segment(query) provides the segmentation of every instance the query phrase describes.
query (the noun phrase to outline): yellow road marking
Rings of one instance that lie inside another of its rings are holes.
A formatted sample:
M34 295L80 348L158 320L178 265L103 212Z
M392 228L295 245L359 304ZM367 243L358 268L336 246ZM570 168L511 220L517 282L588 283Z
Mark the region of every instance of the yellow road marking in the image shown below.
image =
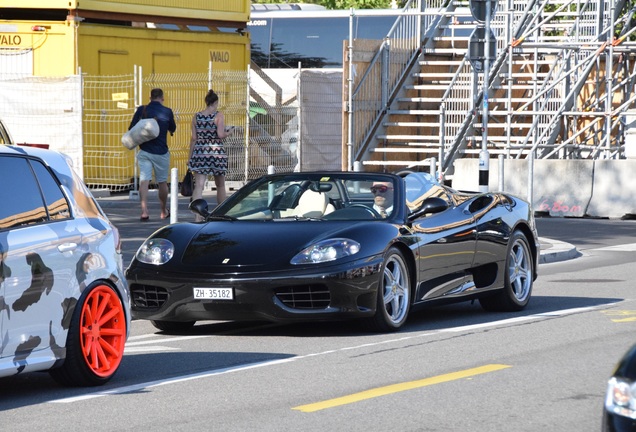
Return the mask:
M625 318L610 318L611 321L617 323L636 322L636 310L611 310L609 311L604 311L603 314L610 317L614 316L627 317Z
M292 408L293 409L308 413L353 403L386 395L451 381L496 371L512 367L511 365L492 364L479 367L437 376L414 381L395 384L368 390L350 395Z
M632 322L636 322L636 317L631 317L633 318L615 319L611 319L612 322L619 323Z
M609 310L605 311L602 311L602 313L608 316L626 316L635 315L636 317L636 310Z

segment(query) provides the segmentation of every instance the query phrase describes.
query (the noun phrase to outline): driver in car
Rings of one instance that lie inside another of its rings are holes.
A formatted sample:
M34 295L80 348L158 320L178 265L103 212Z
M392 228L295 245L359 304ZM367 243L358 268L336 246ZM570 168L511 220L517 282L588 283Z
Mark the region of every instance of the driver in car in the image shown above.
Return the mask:
M374 196L374 202L373 209L379 213L384 218L391 214L393 209L394 195L393 186L391 182L374 182L370 189Z

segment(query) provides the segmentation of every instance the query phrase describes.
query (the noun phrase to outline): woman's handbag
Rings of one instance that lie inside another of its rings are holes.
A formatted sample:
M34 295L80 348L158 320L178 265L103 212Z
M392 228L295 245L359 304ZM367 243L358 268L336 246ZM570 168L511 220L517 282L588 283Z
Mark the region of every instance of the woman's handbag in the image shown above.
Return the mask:
M160 130L156 119L152 118L144 118L146 107L144 108L141 119L129 130L121 138L122 143L127 149L131 150L143 143L158 137Z
M181 183L180 184L180 194L185 197L189 197L192 196L193 190L193 176L192 172L188 169Z

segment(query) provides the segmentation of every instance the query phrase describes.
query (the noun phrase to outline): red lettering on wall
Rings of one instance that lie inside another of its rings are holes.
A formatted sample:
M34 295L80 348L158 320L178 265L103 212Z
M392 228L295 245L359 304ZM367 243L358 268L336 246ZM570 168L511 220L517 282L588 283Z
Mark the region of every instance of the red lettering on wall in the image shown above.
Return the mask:
M578 214L582 211L582 207L578 205L568 205L560 201L555 201L543 200L539 206L538 211L543 212L563 213L574 214Z

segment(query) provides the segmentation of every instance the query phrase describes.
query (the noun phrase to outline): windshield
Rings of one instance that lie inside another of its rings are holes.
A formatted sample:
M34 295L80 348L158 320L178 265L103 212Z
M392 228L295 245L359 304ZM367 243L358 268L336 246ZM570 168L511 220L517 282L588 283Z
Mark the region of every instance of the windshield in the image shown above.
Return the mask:
M330 174L313 174L297 173L295 174L269 176L246 185L213 212L213 216L228 216L240 220L359 220L386 219L397 213L396 199L397 177L380 174L356 174L352 173Z

